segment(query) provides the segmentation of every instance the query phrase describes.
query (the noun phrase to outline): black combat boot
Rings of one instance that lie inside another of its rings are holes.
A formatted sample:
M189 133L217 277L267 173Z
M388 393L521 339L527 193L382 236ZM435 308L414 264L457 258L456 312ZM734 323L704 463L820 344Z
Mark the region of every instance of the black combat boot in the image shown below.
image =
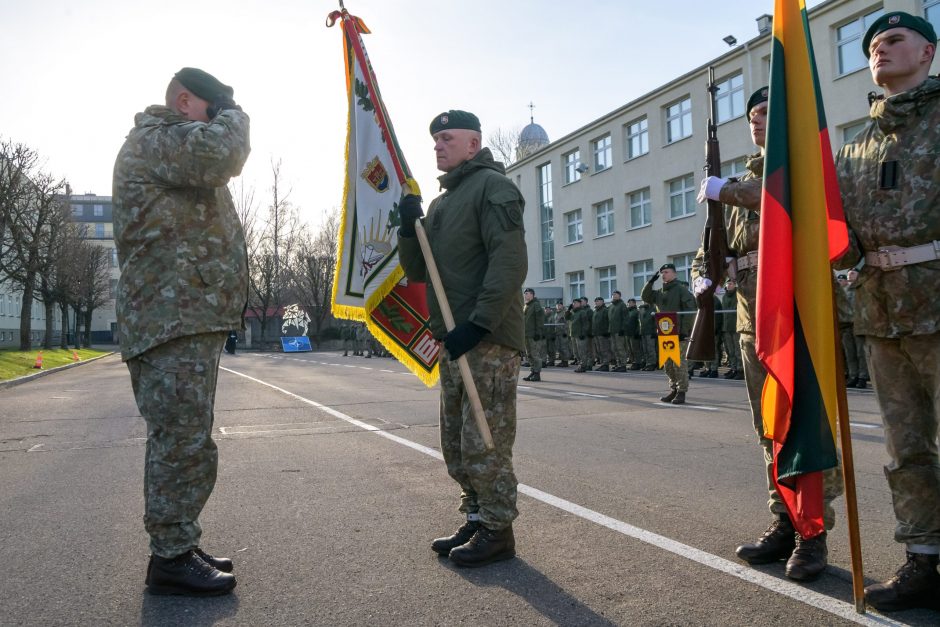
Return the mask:
M717 378L718 376L718 369L708 370L708 375L706 375L710 378Z
M595 369L600 372L608 372L610 369L608 364L604 364Z
M676 393L675 397L670 401L673 404L680 405L685 403L686 397L686 393L681 391Z
M628 368L633 371L638 371L643 369L643 365L635 362Z
M222 557L215 557L206 553L197 547L193 550L201 559L214 568L225 573L232 573L234 569L233 563L231 559Z
M618 366L612 371L615 372L626 372L627 370L626 366Z
M515 545L513 531L511 525L502 530L493 530L481 525L479 529L467 543L451 550L448 557L454 564L464 567L476 567L511 558L515 556Z
M565 368L569 367L569 362L566 360L561 360L559 367L561 367Z
M907 552L907 562L886 582L872 585L865 588L865 601L880 611L893 611L920 607L940 610L940 575L937 570L940 556Z
M786 564L785 573L788 578L799 581L810 581L815 579L826 569L828 552L826 541L826 531L812 538L805 539L797 533L795 537L795 549Z
M764 533L755 543L744 544L736 548L736 556L752 565L769 563L789 558L795 549L795 531L788 516L782 514L779 519L775 519Z
M657 370L657 368L654 364L650 364L642 368L643 371L653 371Z
M856 388L856 387L858 383L858 377L854 377L846 380L846 388Z
M533 382L537 382L541 381L540 374L541 373L535 372L531 372L528 376L524 377L523 380Z
M677 397L678 393L676 390L671 390L671 392L660 399L663 403L670 403Z
M468 542L482 525L477 519L472 521L468 520L451 536L435 539L432 543L431 547L433 551L443 556L447 556L451 550Z
M735 372L734 380L743 380L745 379L744 372L740 370Z
M214 596L229 593L236 585L236 580L233 574L223 572L211 566L194 551L191 550L173 558L167 558L151 555L145 583L150 594L157 595Z
M859 377L856 386L857 389L866 389L868 380L867 378Z

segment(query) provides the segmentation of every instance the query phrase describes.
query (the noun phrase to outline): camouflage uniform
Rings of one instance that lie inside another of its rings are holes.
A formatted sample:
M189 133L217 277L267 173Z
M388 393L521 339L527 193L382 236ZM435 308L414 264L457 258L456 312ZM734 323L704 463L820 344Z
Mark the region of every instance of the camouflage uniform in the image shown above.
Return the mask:
M626 303L621 299L612 299L610 306L608 308L608 319L610 338L611 351L618 367L624 367L629 361L629 355L628 351L627 338L624 331L625 318L627 314L626 309Z
M249 116L236 109L222 111L209 123L190 121L163 106L151 106L135 117L135 123L117 157L113 180L114 236L121 268L116 302L122 357L127 362L137 403L149 429L145 460L145 522L154 555L171 558L199 545L201 531L197 518L212 490L216 478L217 454L211 435L218 362L228 330L243 327L242 315L248 298L247 251L241 225L226 185L239 174L249 152Z
M547 362L550 366L554 365L555 357L557 353L556 339L557 333L554 323L554 311L549 307L545 307L543 312L544 314L543 335L545 339L545 350L543 356L543 365Z
M524 322L520 292L528 267L522 215L525 200L487 148L476 155L438 178L446 192L433 201L423 222L456 324L471 321L488 331L481 342L466 354L494 440L495 451L484 450L456 364L451 362L445 350L440 355L441 397L440 416L441 448L449 473L461 487L461 512L477 515L488 529L499 530L510 526L516 515L516 479L512 469L512 451L516 426L516 390L520 361L517 354L524 348ZM431 330L441 338L446 332L438 303L430 283L417 238L399 237L400 260L409 280L426 282Z
M736 270L734 276L737 287L737 330L740 336L740 354L753 424L763 452L769 511L776 517L787 513L786 507L778 493L773 478L773 441L765 437L761 405L761 399L766 373L756 354L754 321L756 309L757 266ZM729 249L737 258L758 250L763 166L763 155L754 155L746 161L747 173L739 180L731 179L720 189L719 200L730 206L726 211L725 218ZM824 472L824 527L831 530L835 523L835 511L830 503L843 492L842 476L837 467ZM693 276L699 276L704 252L700 248L693 264Z
M534 297L524 306L525 338L526 353L533 373L540 373L542 366L542 357L545 351L545 343L543 337L545 318L543 309L538 299Z
M348 325L344 325L341 329L340 334L342 341L342 345L344 352L344 356L347 356L349 351L351 350L355 353L355 347L354 336L355 332L353 328Z
M676 279L668 283L664 283L660 290L654 290L651 283L647 283L643 288L641 296L644 302L648 303L655 307L658 312L669 312L688 311L695 308L694 298L685 285L680 280ZM667 359L664 368L669 381L670 389L683 393L687 391L689 383L689 374L687 368L675 362L671 359ZM691 316L679 316L678 332L680 341L680 355L685 356L688 342L687 337L691 330L693 322Z
M574 311L574 319L572 323L572 334L575 338L578 351L578 357L582 367L586 369L593 367L594 362L590 346L591 342L591 313L590 309L582 305L579 309Z
M591 327L593 334L593 338L594 354L597 361L603 366L609 365L613 359L611 351L611 335L609 325L608 307L603 304L594 308L591 321Z
M866 337L870 369L884 423L886 446L892 461L885 467L897 521L894 538L921 553L936 553L940 547L940 461L938 454L938 418L940 414L940 331L940 260L926 261L883 271L870 258L855 281L856 299L854 317L855 332ZM940 79L930 78L916 88L872 103L870 124L840 151L836 164L850 235L850 250L835 266L846 269L882 247L911 247L940 241L940 95ZM888 162L896 162L896 181L882 175Z
M624 313L623 328L624 339L627 347L627 353L629 361L633 364L634 368L643 367L645 360L644 355L644 351L640 334L639 311L635 304L631 306L628 302Z
M555 326L556 334L556 345L558 352L558 358L565 362L571 360L571 348L569 340L569 325L566 318L566 313L564 309L560 310L557 309L553 312L551 320Z
M737 371L741 370L740 335L737 330L737 289L732 290L726 290L722 298L722 309L729 310L736 313L725 313L722 318L723 330L723 339L728 357L728 364L732 371Z
M643 350L643 358L646 368L655 369L658 363L655 321L652 309L647 302L642 305L638 306L639 314L639 321L640 333Z
M846 377L851 380L863 379L868 381L869 375L865 353L865 338L855 334L853 321L855 294L854 288L850 285L836 287L835 291L841 340L845 361Z
M364 322L360 323L356 328L356 345L358 354L367 357L371 358L372 351L370 339L371 339L371 334Z

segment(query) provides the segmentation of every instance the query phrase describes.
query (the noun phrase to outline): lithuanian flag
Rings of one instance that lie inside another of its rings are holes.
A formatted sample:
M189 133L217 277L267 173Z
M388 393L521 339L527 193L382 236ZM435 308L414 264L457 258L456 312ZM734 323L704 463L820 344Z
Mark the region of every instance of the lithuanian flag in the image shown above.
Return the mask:
M756 350L768 373L761 402L766 436L774 441L774 478L797 531L806 539L824 532L822 471L838 465L835 438L837 407L836 350L833 310L833 281L830 262L845 252L848 240L818 81L804 0L776 0L774 18L760 235L756 323Z

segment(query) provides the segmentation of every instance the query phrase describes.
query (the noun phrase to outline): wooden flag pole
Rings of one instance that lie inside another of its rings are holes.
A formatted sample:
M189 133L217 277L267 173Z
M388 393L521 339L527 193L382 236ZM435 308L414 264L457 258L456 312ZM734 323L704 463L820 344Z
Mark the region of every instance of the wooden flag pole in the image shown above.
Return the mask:
M864 585L855 478L854 461L851 437L844 368L844 357L839 330L836 297L834 292L833 297L833 323L835 344L837 400L838 404L838 425L842 451L842 466L850 547L853 593L856 612L863 615L866 611L864 597ZM834 289L843 289L837 284Z
M455 323L431 249L425 230L419 219L415 221L415 229L424 258L427 270L448 332L454 329ZM463 384L470 401L475 421L483 439L485 445L488 450L493 450L494 444L478 392L471 374L468 362L465 353L457 360Z

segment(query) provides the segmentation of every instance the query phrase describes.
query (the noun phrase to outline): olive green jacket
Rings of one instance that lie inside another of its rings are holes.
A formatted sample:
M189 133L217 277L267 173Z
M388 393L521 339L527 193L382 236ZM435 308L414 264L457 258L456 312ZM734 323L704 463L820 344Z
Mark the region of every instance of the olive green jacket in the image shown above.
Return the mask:
M611 335L619 335L624 334L624 325L627 312L626 303L622 300L612 300L610 305L607 310L608 312L608 327Z
M521 292L527 269L527 254L523 224L524 199L518 189L505 175L505 166L494 160L489 149L483 149L473 157L438 179L446 191L431 203L426 217L422 219L442 281L445 293L457 324L470 321L487 330L483 340L524 351L524 329ZM440 338L446 331L438 302L431 285L417 238L399 237L399 257L408 280L426 282L432 332Z
M524 305L525 339L532 339L545 337L545 319L544 310L537 298L534 298Z
M693 296L684 283L677 279L664 284L660 290L654 290L651 283L647 283L642 290L641 297L643 301L651 305L660 313L665 312L696 311L696 304ZM678 316L679 333L685 335L690 334L694 321L694 316L690 314Z

